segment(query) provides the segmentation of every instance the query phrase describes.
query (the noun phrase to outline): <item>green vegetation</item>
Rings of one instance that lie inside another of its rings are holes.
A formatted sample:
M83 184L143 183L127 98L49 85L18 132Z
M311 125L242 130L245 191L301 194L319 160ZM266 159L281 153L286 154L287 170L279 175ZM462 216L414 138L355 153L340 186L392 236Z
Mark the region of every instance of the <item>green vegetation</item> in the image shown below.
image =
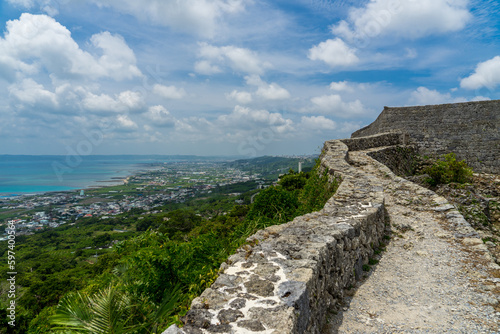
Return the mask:
M311 171L315 164L315 159L312 157L307 159L299 158L289 158L285 159L281 157L264 156L259 158L236 160L236 161L227 163L228 167L236 168L243 171L248 171L251 173L259 173L265 178L277 179L280 175L285 173L291 169L296 169L299 162L302 162L302 171L306 173Z
M17 322L14 330L5 323L0 323L14 333L40 333L59 332L98 333L159 333L172 323L180 323L180 318L187 312L191 302L216 279L220 265L227 257L244 244L247 237L267 226L284 223L302 214L321 209L338 187L338 179L329 180L326 173L319 175L317 166L308 173L288 172L277 184L260 191L254 198L254 203L250 205L250 197L256 193L256 184L238 184L219 188L211 194L182 203L167 203L152 215L136 209L110 219L86 218L71 222L56 229L38 232L30 236L19 236L16 245L16 258L18 266L17 282L19 286L16 314ZM1 301L0 321L5 321L5 295ZM6 244L0 244L0 255L7 252ZM238 196L227 196L234 192L243 193ZM9 271L2 265L2 275ZM244 204L235 204L236 199L242 200Z
M438 160L424 170L424 174L425 173L429 175L429 179L426 180L430 185L435 186L439 184L458 183L465 183L469 182L471 177L473 173L472 169L468 167L465 161L457 161L454 153L450 153L445 155L439 160Z

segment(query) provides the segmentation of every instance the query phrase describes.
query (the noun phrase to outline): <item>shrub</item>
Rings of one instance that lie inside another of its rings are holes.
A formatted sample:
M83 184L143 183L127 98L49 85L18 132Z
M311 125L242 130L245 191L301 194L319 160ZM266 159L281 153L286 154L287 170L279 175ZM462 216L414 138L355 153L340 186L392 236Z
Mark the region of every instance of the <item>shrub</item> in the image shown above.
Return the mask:
M457 161L456 157L454 153L450 153L443 156L442 159L437 161L432 165L428 167L424 170L424 173L428 174L430 178L426 180L430 185L434 186L440 184L447 184L452 182L459 183L465 183L469 182L471 177L473 173L472 169L467 165L465 161Z
M250 219L255 219L259 217L265 217L276 221L280 223L286 222L293 218L299 205L298 199L294 192L290 192L280 187L269 187L261 192L255 199L255 201L247 216Z
M329 177L326 171L322 174L319 173L319 161L318 163L310 174L310 176L299 195L299 199L301 203L300 214L321 210L325 204L334 194L339 186L341 181L340 178L336 177L329 181Z
M291 173L285 175L281 177L279 183L285 190L290 191L301 189L306 185L307 180L307 176L304 172L298 173L293 173L293 171L289 172Z

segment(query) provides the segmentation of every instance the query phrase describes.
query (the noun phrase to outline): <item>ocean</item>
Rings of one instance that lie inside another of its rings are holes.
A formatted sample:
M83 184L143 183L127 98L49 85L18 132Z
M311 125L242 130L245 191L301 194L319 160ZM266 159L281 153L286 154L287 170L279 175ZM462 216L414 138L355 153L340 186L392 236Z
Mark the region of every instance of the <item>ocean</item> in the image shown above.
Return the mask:
M178 161L179 157L171 156L86 156L32 156L0 155L0 197L8 197L54 191L64 191L99 186L110 185L114 183L101 181L115 181L115 184L121 183L121 180L139 171L158 168L158 163Z

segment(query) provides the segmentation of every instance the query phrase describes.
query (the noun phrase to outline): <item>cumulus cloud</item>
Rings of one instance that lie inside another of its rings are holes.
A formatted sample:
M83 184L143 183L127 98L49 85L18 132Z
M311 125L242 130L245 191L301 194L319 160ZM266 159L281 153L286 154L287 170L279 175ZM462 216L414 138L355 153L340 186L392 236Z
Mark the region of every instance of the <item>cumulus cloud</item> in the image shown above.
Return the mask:
M302 116L301 119L300 127L311 131L318 130L334 130L337 128L337 124L334 121L323 116L310 116L312 117Z
M45 15L34 15L25 13L17 20L8 21L4 38L0 38L0 69L7 67L14 71L30 74L39 72L42 68L59 78L71 78L75 76L88 77L94 79L105 77L110 77L116 80L130 79L142 76L141 72L136 66L136 59L134 53L127 45L122 37L105 32L93 35L90 41L91 45L100 50L103 55L99 57L82 50L72 38L70 31L52 18Z
M323 61L332 67L347 66L351 65L356 64L359 60L355 53L355 49L349 47L343 40L339 38L334 38L320 43L309 50L308 58L312 60L319 60Z
M195 67L194 68L197 73L204 75L210 75L218 73L221 73L222 71L218 66L214 65L212 65L210 61L206 60L202 60L195 63Z
M262 74L264 70L272 66L267 62L261 61L258 56L254 51L248 49L231 46L216 47L205 42L199 44L200 47L198 56L203 59L195 64L195 69L198 73L208 75L220 72L223 70L218 66L229 66L234 72L253 74Z
M39 84L32 79L24 79L20 84L16 84L9 86L9 91L10 95L14 97L24 106L34 107L36 106L43 107L58 108L59 104L58 99L56 94L50 91L45 89L43 85Z
M118 80L129 79L142 76L141 72L136 66L136 58L133 50L129 48L122 36L118 35L113 35L107 31L91 36L91 42L96 48L101 49L103 54L97 61L98 65L102 68L103 76L109 76Z
M164 119L166 124L165 126L171 126L174 122L174 128L168 133L176 138L176 140L198 142L202 141L207 142L219 142L240 144L246 142L252 138L256 138L264 134L269 142L281 139L290 135L295 130L293 120L284 117L279 113L274 113L264 109L255 109L237 105L231 112L220 115L212 119L208 119L194 116L179 119L175 119L161 106L156 106L149 109L145 114L148 119L154 122ZM159 124L153 124L147 128L151 130L155 127L159 127Z
M247 104L251 102L252 102L252 93L234 90L230 93L225 95L228 100L234 100L241 104Z
M181 99L186 96L186 91L182 88L178 88L174 86L166 86L158 84L156 84L153 88L153 92L158 95L167 99Z
M364 8L352 8L347 19L332 27L332 32L350 42L361 42L377 36L388 35L413 39L431 35L440 34L462 30L473 17L467 8L469 0L421 0L417 1L407 0L398 1L388 0L373 0L368 2Z
M484 87L489 89L493 89L500 84L500 56L497 56L489 60L478 64L475 70L475 72L468 77L461 80L460 87L467 89L479 89Z
M145 103L141 94L136 92L128 91L121 92L114 97L104 94L97 95L89 91L85 91L81 103L83 110L100 113L115 113L141 111L144 107Z
M255 129L255 126L276 126L291 125L291 121L286 119L279 113L271 113L266 110L257 110L237 105L232 112L232 113L219 116L217 119L217 124L229 129L240 128L238 129L246 128Z
M324 95L316 97L311 98L312 106L303 110L305 112L311 112L320 113L328 115L334 115L343 118L348 118L366 115L368 111L361 101L357 100L349 102L345 102L340 95L336 94L332 94L330 95Z
M341 92L352 92L354 91L354 87L348 82L347 81L344 81L340 82L332 82L329 87L331 90Z
M281 100L290 98L290 93L285 89L275 83L271 83L264 86L260 86L257 91L256 94L260 97L266 100Z
M133 121L126 115L118 115L116 119L117 122L115 123L117 126L116 130L123 131L132 131L138 128L137 124Z
M256 90L255 95L265 100L280 100L289 99L291 96L289 92L284 88L280 86L276 83L267 83L262 80L259 75L253 75L245 77L247 84L258 87L257 92Z
M160 105L156 105L149 108L147 114L146 112L145 116L154 123L152 123L153 126L162 127L170 127L175 125L175 120L174 118L166 108Z
M92 114L103 116L109 116L120 113L135 113L144 111L146 107L146 103L141 93L127 90L120 92L111 96L107 94L93 92L97 87L89 87L65 83L54 87L48 88L32 79L28 78L22 80L18 83L12 84L8 87L8 91L11 98L9 102L14 110L30 110L40 115L43 113L46 118L54 114L60 115L70 115L74 117Z
M450 103L466 102L466 98L452 98L451 93L444 93L446 94L441 93L436 90L431 90L425 87L419 87L416 91L412 92L409 102L414 105L430 105Z

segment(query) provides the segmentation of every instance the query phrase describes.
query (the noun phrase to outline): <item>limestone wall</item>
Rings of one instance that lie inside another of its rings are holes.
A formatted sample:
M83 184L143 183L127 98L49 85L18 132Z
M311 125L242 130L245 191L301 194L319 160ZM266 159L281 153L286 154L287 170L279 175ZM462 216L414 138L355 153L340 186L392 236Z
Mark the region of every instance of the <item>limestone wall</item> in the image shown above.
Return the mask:
M355 138L374 135L380 133L397 131L409 134L410 140L418 146L421 153L429 155L439 155L451 152L456 153L459 159L465 159L476 171L500 174L500 100L494 101L470 102L466 103L411 107L392 108L386 107L376 120L368 126L353 133L351 138Z
M403 146L409 142L409 138L408 134L400 132L388 132L386 133L378 133L373 135L360 138L350 139L341 139L340 141L347 145L349 151L358 151L381 147L398 145L402 144Z
M383 188L377 179L352 166L347 162L348 146L339 140L326 142L321 159L321 166L331 174L342 177L342 182L338 190L321 211L298 217L287 224L269 227L248 238L250 244L240 249L221 266L223 272L212 286L195 299L185 319L186 325L181 329L171 325L163 334L186 333L260 333L287 334L320 333L325 321L325 314L331 306L343 298L344 290L352 285L362 274L362 267L373 254L373 248L378 246L382 239L385 228L385 214ZM366 140L347 140L351 147L365 147ZM399 143L397 139L390 139L394 143Z
M372 158L380 162L389 168L393 172L397 175L401 175L406 176L414 175L417 167L416 158L418 154L418 150L415 146L409 145L404 146L396 145L377 149L372 152L365 153Z

